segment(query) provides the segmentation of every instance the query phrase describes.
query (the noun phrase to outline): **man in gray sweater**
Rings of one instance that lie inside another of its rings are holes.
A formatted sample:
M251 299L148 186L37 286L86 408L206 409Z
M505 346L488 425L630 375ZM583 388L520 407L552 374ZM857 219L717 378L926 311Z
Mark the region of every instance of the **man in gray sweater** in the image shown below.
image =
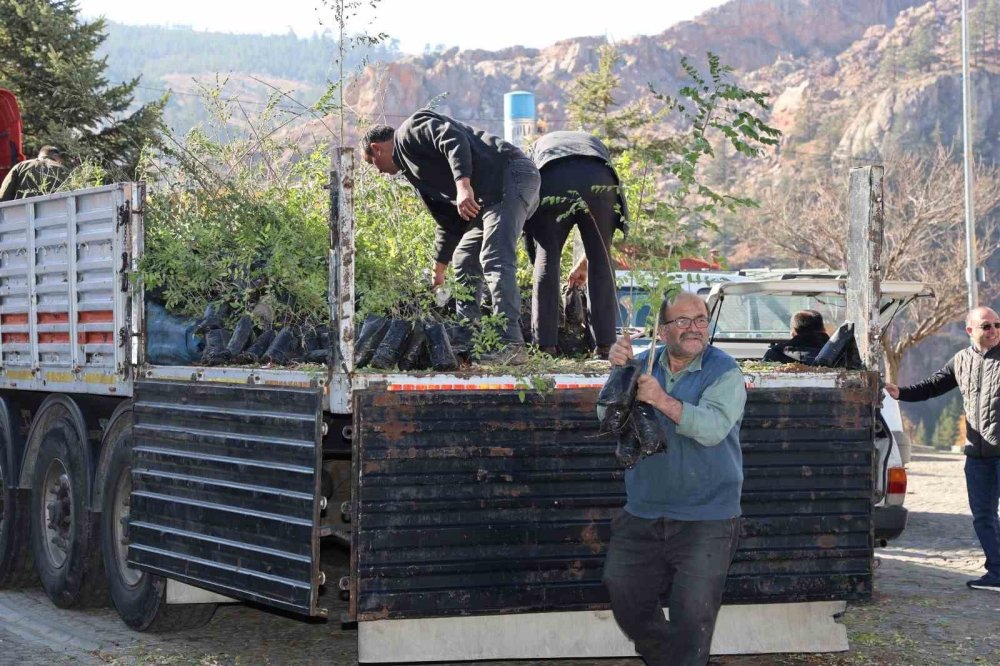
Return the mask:
M394 174L401 172L416 189L437 223L433 286L442 285L446 267L453 259L456 278L472 290L476 300L458 303L458 316L472 320L478 319L484 279L493 303L493 313L506 316L505 349L500 353L480 356L480 361L519 364L527 361L520 325L520 294L516 279L516 246L526 221L538 207L540 178L538 169L517 147L497 137L430 110L422 109L405 120L398 129L378 124L367 131L361 142L365 160L383 173Z

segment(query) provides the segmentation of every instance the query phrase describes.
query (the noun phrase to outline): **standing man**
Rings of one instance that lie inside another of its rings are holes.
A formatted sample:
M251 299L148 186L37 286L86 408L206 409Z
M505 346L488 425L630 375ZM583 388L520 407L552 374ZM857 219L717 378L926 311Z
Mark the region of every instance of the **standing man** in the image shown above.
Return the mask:
M902 387L887 382L886 390L893 398L903 401L920 401L941 395L957 387L962 397L966 419L965 472L969 502L975 531L985 555L986 574L978 579L967 581L967 587L1000 592L1000 518L997 513L1000 500L1000 318L994 310L980 306L968 312L966 319L966 330L972 345L961 350L938 372L915 385Z
M557 351L560 298L560 260L563 247L574 225L578 228L584 246L586 261L579 263L570 276L571 287L586 284L591 328L596 344L595 356L605 359L615 339L618 309L614 270L610 257L612 238L616 228L627 234L627 207L618 176L612 166L609 150L598 138L585 132L559 131L542 135L532 147L531 155L541 174L540 205L537 212L526 222L525 231L534 241L534 271L532 309L532 331L535 341L543 351L553 353ZM557 203L545 203L546 197L560 197L569 201ZM576 203L581 199L586 205L585 209Z
M533 162L516 147L495 136L472 128L436 112L424 109L413 114L397 129L383 125L372 127L361 140L365 160L383 173L394 174L401 171L418 192L437 223L436 257L433 286L443 284L445 268L454 258L456 278L472 290L475 300L458 304L458 315L471 320L478 319L484 278L492 300L493 312L506 315L505 350L498 354L480 356L481 361L520 364L527 361L520 325L520 294L516 279L516 246L526 220L537 210L539 199L539 173Z
M707 343L708 314L705 302L695 294L683 293L661 307L658 336L665 346L657 351L646 350L636 358L641 362L648 353L656 353L653 375L641 375L636 398L654 407L667 450L644 458L625 473L627 504L612 522L612 534L603 574L616 621L649 666L703 666L709 659L711 641L728 571L737 546L743 473L739 433L746 398L745 381L734 358ZM610 349L609 360L614 365L624 365L632 356L632 346L626 334ZM665 620L659 596L667 593L670 621Z
M54 146L46 145L41 148L37 158L18 163L10 170L0 186L0 201L8 201L18 198L37 196L49 193L57 189L66 177L66 170L63 164L60 150Z

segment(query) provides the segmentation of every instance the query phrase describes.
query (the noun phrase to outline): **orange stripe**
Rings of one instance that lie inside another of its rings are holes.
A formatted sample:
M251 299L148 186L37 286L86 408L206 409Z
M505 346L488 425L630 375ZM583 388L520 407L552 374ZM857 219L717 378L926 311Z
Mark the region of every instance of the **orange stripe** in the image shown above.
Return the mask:
M8 313L0 316L0 324L19 325L28 324L28 313Z
M3 333L0 337L3 343L10 344L29 343L29 337L27 333Z
M114 318L114 314L113 311L86 311L78 313L78 321L81 323L96 323L113 322Z
M68 343L69 341L69 333L49 333L39 333L38 339L39 344Z
M78 335L78 344L108 344L113 343L113 334L110 332L80 332Z
M69 319L68 313L63 313L52 312L48 313L38 313L38 323L41 324L68 323Z

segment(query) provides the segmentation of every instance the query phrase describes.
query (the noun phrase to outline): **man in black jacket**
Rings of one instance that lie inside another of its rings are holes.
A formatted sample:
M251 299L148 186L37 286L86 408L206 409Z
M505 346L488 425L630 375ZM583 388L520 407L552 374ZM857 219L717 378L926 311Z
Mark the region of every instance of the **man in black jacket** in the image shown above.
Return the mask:
M446 267L454 259L456 277L475 293L475 301L459 302L458 315L472 320L478 318L484 278L492 299L493 311L506 316L505 349L502 353L479 359L517 364L527 361L520 325L520 295L516 280L516 246L527 218L533 214L539 203L539 173L533 162L514 145L436 112L424 109L407 118L397 130L381 124L371 128L361 141L365 159L382 173L393 174L401 171L421 196L438 225L433 286L442 284Z
M596 355L605 358L616 339L617 299L614 270L609 256L615 228L627 233L627 210L617 174L612 166L609 150L598 138L585 132L559 131L542 135L531 148L532 157L541 174L541 205L525 225L525 232L534 244L534 277L532 307L532 332L536 342L544 351L555 352L558 340L560 259L563 247L573 227L578 227L584 247L586 263L579 264L570 276L571 287L586 283L591 329L597 346ZM585 208L578 205L580 199L586 204Z
M997 512L1000 501L1000 317L991 308L979 307L970 311L966 318L966 331L971 340L971 346L961 349L940 371L913 386L899 387L888 382L885 389L894 398L904 401L920 401L941 395L957 387L961 393L966 418L965 471L970 508L973 516L974 528L986 558L985 566L987 573L981 578L967 582L969 588L1000 591L1000 517Z
M772 344L763 357L763 362L798 363L811 365L819 352L830 338L826 332L822 314L815 310L803 310L795 313L791 320L791 337L790 341Z

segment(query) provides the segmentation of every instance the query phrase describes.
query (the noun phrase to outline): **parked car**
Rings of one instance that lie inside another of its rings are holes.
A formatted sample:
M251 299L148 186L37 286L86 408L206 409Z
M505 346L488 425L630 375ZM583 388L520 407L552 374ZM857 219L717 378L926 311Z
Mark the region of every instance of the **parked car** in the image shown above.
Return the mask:
M798 310L813 309L822 313L828 334L834 332L845 320L847 277L842 273L761 271L739 282L729 281L713 285L707 300L713 319L711 326L713 344L740 360L760 360L771 344L789 339L790 317ZM907 514L904 504L907 483L905 462L908 458L909 441L904 431L898 403L883 390L882 403L876 415L875 442L877 453L873 519L876 543L882 545L900 535L905 529ZM885 331L896 314L916 298L933 296L933 290L919 282L886 281L881 284L880 329Z

